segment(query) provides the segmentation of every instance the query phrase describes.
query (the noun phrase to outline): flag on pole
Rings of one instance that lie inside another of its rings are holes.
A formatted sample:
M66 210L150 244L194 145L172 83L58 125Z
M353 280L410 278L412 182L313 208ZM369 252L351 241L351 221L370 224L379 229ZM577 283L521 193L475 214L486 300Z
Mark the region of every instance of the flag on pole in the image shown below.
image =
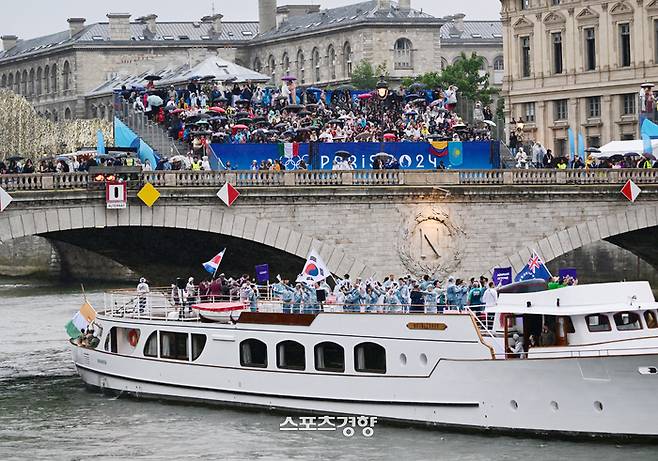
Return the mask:
M621 190L621 192L629 201L634 202L637 198L641 192L641 190L633 181L629 179L626 183Z
M578 132L578 145L577 152L580 158L584 161L585 161L585 145L584 138L582 132Z
M543 279L547 281L551 279L552 276L548 269L536 251L533 251L527 264L515 277L514 281L517 282L534 279Z
M301 283L301 282L309 284L315 282L319 282L328 278L331 274L326 265L318 253L313 249L309 254L309 255L302 272L298 277L296 281L297 283Z
M223 258L226 249L223 249L222 251L215 256L210 260L204 263L203 264L204 269L208 272L212 274L214 274L215 273Z
M280 157L284 157L288 159L293 159L291 158L299 157L299 151L300 143L281 143L278 145Z
M65 327L66 331L70 337L74 339L80 337L83 330L86 330L90 323L94 321L97 314L93 307L87 302L85 302L80 309L74 316L71 321L68 322Z

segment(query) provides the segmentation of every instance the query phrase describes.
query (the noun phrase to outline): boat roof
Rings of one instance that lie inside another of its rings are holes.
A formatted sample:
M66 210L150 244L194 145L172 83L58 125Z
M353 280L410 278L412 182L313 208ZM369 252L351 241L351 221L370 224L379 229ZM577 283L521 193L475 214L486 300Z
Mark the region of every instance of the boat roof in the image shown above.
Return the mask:
M650 284L644 281L625 282L603 283L571 286L550 290L528 293L500 293L497 305L486 309L490 312L554 315L586 315L594 313L603 313L657 308L658 304L655 300Z

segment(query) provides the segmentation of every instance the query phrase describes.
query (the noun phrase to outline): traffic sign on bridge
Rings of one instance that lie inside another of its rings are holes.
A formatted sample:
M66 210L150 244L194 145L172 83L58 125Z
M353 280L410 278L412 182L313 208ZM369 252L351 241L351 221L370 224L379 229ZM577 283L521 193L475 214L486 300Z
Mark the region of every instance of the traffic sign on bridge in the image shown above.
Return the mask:
M4 189L0 187L0 212L4 211L9 204L13 201L13 197L10 196Z

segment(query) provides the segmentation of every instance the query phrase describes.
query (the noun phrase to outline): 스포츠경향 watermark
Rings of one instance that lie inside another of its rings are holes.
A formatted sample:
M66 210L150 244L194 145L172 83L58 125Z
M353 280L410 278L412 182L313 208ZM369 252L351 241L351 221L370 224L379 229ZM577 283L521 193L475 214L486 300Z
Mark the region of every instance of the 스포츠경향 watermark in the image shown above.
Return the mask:
M295 418L288 415L280 425L280 431L333 431L342 430L344 437L352 437L358 428L364 437L372 437L374 434L374 427L377 423L377 417L361 416L302 416Z

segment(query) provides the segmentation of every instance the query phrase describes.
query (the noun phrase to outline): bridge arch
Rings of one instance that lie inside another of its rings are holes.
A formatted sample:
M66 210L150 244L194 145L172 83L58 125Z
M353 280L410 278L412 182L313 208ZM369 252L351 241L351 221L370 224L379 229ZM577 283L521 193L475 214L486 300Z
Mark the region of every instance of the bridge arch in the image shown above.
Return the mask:
M565 254L591 243L616 237L631 232L658 226L658 206L650 204L645 205L633 205L618 213L601 216L547 234L541 239L524 243L518 251L507 256L492 267L502 267L511 266L517 273L525 266L532 251L537 251L545 262L550 262Z
M290 228L269 220L259 219L231 209L222 209L216 206L156 205L152 208L130 202L126 210L107 210L104 205L79 205L66 207L13 210L5 216L0 218L0 242L28 236L83 229L101 229L117 227L144 227L180 229L205 232L237 238L264 245L306 260L310 249L316 249L332 273L342 275L348 273L353 277L362 276L370 276L378 271L366 266L331 242L323 241L316 236Z

